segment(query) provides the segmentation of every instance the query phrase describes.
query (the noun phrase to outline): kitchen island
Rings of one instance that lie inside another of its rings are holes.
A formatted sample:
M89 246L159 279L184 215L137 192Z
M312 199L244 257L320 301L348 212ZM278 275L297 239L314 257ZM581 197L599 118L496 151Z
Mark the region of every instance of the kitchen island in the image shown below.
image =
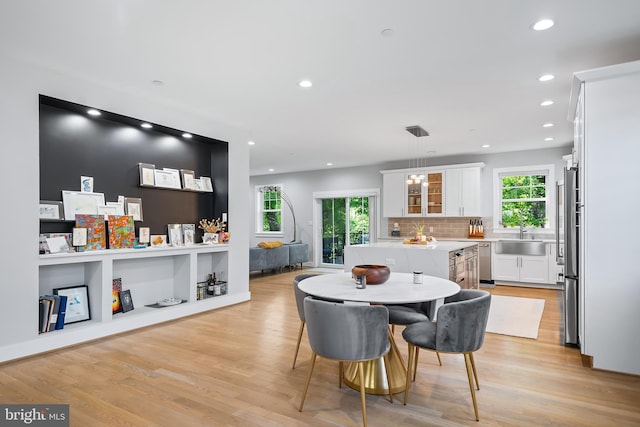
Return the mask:
M350 272L353 266L363 264L372 264L387 265L392 272L401 272L410 273L421 270L422 274L443 278L456 282L463 288L478 288L479 284L478 267L478 243L471 241L441 241L424 245L410 244L394 241L384 241L368 244L348 246L344 247L344 264L345 272Z

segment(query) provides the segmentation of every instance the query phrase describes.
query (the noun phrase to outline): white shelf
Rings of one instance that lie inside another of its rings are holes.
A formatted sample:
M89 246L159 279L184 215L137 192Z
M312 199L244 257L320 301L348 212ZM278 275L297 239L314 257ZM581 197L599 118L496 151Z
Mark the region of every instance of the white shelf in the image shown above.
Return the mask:
M207 245L199 244L190 246L137 249L115 249L76 253L47 254L39 256L39 295L51 294L55 288L77 285L88 285L91 320L65 325L63 329L40 334L37 330L37 298L33 303L33 333L16 343L3 347L0 362L51 350L118 333L250 300L250 293L245 289L234 289L233 283L228 280L228 244ZM112 282L113 278L122 278L123 289L130 289L134 305L134 311L112 314ZM227 294L197 301L197 282L205 280L208 274L216 271L218 279L227 281ZM160 308L144 307L168 297L180 298L186 301L178 305Z

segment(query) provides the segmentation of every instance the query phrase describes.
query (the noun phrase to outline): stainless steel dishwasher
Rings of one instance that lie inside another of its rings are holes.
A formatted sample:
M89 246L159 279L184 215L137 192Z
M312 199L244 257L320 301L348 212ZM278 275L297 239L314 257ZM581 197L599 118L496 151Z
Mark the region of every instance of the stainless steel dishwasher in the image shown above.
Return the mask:
M491 259L491 242L479 242L479 271L480 283L485 284L493 285L494 283L492 278ZM485 287L494 287L492 286L482 286Z

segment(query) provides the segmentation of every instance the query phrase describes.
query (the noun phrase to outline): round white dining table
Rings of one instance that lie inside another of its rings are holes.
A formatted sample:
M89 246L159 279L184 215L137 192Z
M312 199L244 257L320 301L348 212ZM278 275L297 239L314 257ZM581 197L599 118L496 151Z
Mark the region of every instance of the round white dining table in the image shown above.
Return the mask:
M381 284L367 284L364 289L357 288L351 273L324 274L310 277L299 282L298 288L308 294L319 298L349 302L380 304L400 304L435 301L431 306L430 318L435 320L437 308L444 303L444 298L458 293L460 289L459 284L446 279L424 275L420 284L413 284L413 274L409 273L391 272L389 279ZM387 382L383 358L366 362L372 366L365 366L365 392L373 394L388 394L390 388L392 393L397 393L405 390L406 372L406 366L400 355L390 330L389 336L392 346L389 356L389 382ZM359 380L354 363L344 370L345 383L354 389L359 390Z

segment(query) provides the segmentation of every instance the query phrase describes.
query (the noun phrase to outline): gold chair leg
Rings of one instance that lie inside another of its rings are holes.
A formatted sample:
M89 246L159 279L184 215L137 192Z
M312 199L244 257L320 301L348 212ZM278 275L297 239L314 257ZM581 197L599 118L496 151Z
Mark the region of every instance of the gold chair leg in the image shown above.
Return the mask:
M297 344L294 357L292 369L295 369L295 366L302 338L305 324L305 321L301 321L297 343Z
M391 384L389 372L389 360L388 353L384 355L383 360L384 358L385 371L387 382L389 392L390 402L393 403L393 395L391 391Z
M303 405L306 397L310 382L315 363L317 354L313 351L311 359L308 373L303 393L300 404L299 411L302 412Z
M368 426L367 425L366 412L366 400L365 387L364 382L365 384L364 375L363 362L359 361L358 364L358 372L360 383L360 387L361 401L362 409L363 423L364 427Z
M392 335L395 331L395 324L392 324L391 327L391 329Z
M342 361L339 361L339 388L341 388L344 375L344 365Z
M442 364L439 352L436 351L437 358L440 366L442 366Z
M412 379L415 383L417 370L418 365L418 361L420 348L416 346L414 346L415 350L414 364L413 371L413 379Z
M473 367L471 362L470 353L464 353L465 363L469 384L470 389L475 413L476 421L479 421L478 407L477 406L475 390L473 382L472 373Z
M477 372L474 359L473 353L469 353L470 361L471 361L471 365L473 369L474 379L475 377L475 382L477 390L480 390L478 379Z
M403 404L406 405L408 397L409 388L411 375L411 371L413 364L414 357L414 353L418 348L408 342L408 355L407 372L406 377L405 388L404 399Z

